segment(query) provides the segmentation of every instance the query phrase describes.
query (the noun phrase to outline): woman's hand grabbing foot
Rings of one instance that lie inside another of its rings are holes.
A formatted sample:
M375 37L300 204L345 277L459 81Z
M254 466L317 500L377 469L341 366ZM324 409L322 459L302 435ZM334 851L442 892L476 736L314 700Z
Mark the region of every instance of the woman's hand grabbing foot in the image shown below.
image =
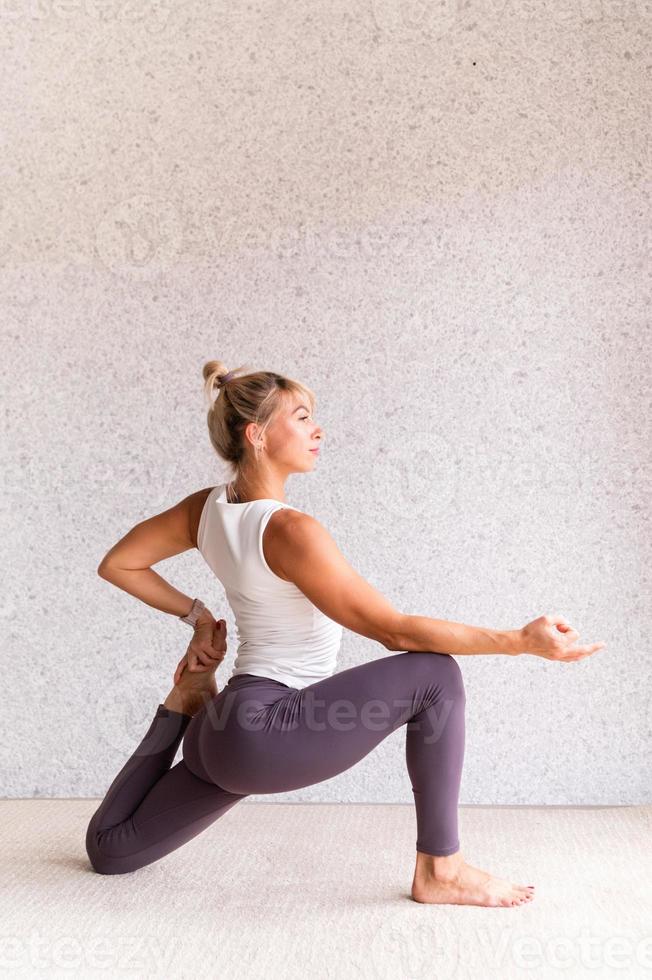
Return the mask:
M226 651L226 625L224 620L219 620L215 625L212 644L215 650L221 654L220 658L214 660L212 666L203 666L199 669L192 669L189 665L187 652L178 664L175 674L176 682L165 701L164 705L172 710L186 714L193 715L217 695L218 691L215 676L217 668L223 659Z

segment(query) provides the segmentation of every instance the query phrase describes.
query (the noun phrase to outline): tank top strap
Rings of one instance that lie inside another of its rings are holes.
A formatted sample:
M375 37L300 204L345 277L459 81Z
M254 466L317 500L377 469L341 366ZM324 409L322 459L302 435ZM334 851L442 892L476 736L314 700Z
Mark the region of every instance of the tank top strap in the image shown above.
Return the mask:
M260 509L258 521L257 546L259 559L264 569L279 583L296 588L291 583L277 575L270 567L265 559L263 547L263 535L269 521L276 512L283 509L289 509L297 511L299 509L281 501L267 500L258 502L263 505Z

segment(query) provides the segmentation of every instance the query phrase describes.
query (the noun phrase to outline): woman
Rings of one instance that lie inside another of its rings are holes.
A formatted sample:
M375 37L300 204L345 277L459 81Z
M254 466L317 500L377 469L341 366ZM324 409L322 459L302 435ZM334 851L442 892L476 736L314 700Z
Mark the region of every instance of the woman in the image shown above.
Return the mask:
M531 901L534 886L513 884L467 864L460 851L457 812L465 740L465 691L460 668L452 654L529 654L567 663L595 654L605 643L578 645L578 633L561 617L541 616L520 630L499 631L402 613L350 567L326 529L315 518L285 503L285 480L292 473L313 471L324 433L313 418L314 394L302 384L272 372L228 373L221 362L209 361L203 368L206 395L221 389L208 411L209 437L219 456L234 467L234 480L190 495L168 510L138 524L106 554L97 571L102 577L161 611L177 616L193 628L193 639L176 670L173 689L157 709L143 740L116 777L88 826L85 845L93 868L101 874L122 874L156 861L196 836L249 794L284 792L323 781L353 766L399 726L406 725L406 761L414 796L417 828L416 859L411 895L418 902L506 907ZM228 685L218 694L214 674L226 651L225 621L215 619L203 603L178 591L152 569L153 564L195 546L223 585L239 631L238 655ZM335 672L343 626L377 641L394 654ZM183 738L183 760L171 765Z

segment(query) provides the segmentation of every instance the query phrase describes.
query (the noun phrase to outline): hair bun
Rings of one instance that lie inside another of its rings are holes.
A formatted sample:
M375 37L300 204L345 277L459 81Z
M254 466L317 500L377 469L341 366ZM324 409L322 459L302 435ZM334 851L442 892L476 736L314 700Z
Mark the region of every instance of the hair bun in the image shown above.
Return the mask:
M229 371L225 374L218 376L216 380L216 387L221 388L225 383L233 378L234 372Z

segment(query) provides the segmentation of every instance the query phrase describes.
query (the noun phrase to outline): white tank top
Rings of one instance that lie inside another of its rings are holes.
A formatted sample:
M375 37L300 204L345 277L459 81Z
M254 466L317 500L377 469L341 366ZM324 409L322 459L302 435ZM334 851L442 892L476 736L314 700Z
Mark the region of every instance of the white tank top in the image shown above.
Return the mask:
M266 563L262 544L263 532L271 515L280 508L298 509L274 499L261 499L240 503L230 503L227 499L227 483L212 488L207 496L198 525L197 546L204 559L222 584L235 618L238 641L237 654L232 675L247 673L274 679L293 687L301 688L333 674L336 668L343 627L320 611L294 584L277 576Z

